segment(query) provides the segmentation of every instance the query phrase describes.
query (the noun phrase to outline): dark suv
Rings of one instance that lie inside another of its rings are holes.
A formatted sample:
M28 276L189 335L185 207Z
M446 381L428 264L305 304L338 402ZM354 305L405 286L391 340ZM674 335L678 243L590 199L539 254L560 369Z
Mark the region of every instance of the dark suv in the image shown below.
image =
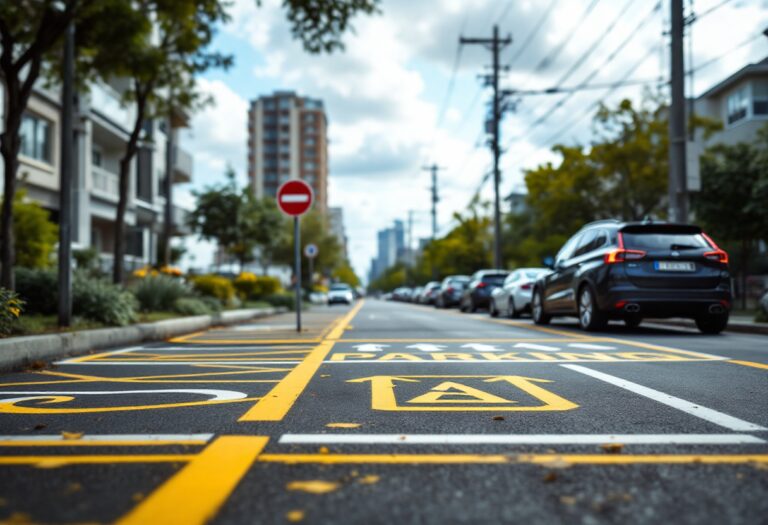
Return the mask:
M461 312L474 312L481 308L487 308L490 304L491 293L495 288L503 286L505 280L510 271L504 270L480 270L473 274L469 283L462 294L460 305Z
M461 297L463 291L470 279L470 276L460 275L452 275L443 279L441 286L438 290L436 295L434 304L436 308L449 308L459 304Z
M532 312L535 324L547 324L555 315L576 315L582 328L586 330L598 330L604 327L609 319L623 319L629 327L637 327L644 317L689 317L694 319L701 332L712 334L720 333L727 325L731 305L730 278L727 253L722 250L698 227L693 225L661 223L627 223L615 221L600 221L588 224L566 242L553 261L547 261L552 273L542 276L535 284L532 301Z

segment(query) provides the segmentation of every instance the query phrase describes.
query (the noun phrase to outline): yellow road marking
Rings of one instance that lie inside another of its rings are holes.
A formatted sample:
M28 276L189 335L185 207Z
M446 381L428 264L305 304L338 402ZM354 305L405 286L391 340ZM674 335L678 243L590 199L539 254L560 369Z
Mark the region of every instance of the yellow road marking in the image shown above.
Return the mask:
M0 413L11 414L64 414L87 413L97 413L146 410L173 408L207 406L220 404L248 402L262 399L258 397L245 397L247 398L235 399L212 400L135 406L131 405L111 407L73 408L51 408L36 406L26 406L16 405L16 401L6 402L0 402ZM40 404L62 403L72 401L75 397L68 395L37 395L26 396L41 399Z
M166 454L164 455L58 455L36 456L0 456L0 465L28 465L51 468L70 465L81 464L108 464L131 463L156 463L179 462L187 462L192 460L197 456L193 454Z
M615 454L525 454L516 455L483 454L263 454L256 460L259 462L293 464L315 463L320 464L492 464L506 464L527 463L545 466L550 463L560 466L564 464L600 465L647 464L731 464L768 463L768 454L720 455L687 454L643 455Z
M207 330L203 330L203 331L194 332L192 333L177 337L172 338L167 341L173 343L178 342L185 342L189 339L203 334L207 332Z
M239 421L279 421L283 419L333 348L334 344L343 334L346 327L363 306L365 300L361 300L344 316L335 323L332 329L328 331L326 339L310 352L305 359L294 368L290 373L267 394L239 419Z
M737 364L745 366L768 370L768 364L752 362L748 361L732 360L731 360L727 362Z
M299 343L316 344L322 341L318 338L312 338L310 339L271 339L267 340L263 339L210 339L190 341L186 341L187 344L198 344L202 345L207 344L215 344L219 345L232 344L232 345L239 344L282 344ZM177 342L173 340L169 342Z
M129 440L100 441L70 440L52 440L48 441L36 440L23 441L19 440L9 441L0 440L0 447L61 447L80 446L99 447L122 446L156 446L179 445L204 445L208 441L204 439L179 439L177 440L157 440L151 441L143 440L139 441Z
M226 436L219 438L200 453L187 465L126 515L116 522L120 525L143 525L148 523L179 524L204 524L214 517L220 507L226 500L261 452L268 441L268 437L256 436Z

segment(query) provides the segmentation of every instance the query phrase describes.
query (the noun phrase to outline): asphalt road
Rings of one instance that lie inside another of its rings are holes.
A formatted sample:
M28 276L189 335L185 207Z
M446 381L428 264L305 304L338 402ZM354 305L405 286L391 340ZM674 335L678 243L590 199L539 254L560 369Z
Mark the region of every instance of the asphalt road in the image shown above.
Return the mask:
M566 321L538 328L526 320L513 321L367 299L353 307L316 308L305 315L307 330L298 336L291 329L292 316L279 316L253 324L195 334L166 342L66 359L49 366L0 377L0 521L47 523L411 523L768 523L768 337L731 334L704 336L690 330L648 326L629 331L619 324L600 334L585 334Z

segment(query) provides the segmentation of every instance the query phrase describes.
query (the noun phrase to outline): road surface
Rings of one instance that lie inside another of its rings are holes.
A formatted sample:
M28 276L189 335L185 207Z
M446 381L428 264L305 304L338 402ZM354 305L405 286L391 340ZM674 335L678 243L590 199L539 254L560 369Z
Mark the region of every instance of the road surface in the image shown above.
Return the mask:
M52 365L0 377L0 519L46 523L369 523L765 523L768 515L768 337L731 334L704 336L690 330L646 326L630 331L619 324L600 334L585 334L566 321L539 328L526 319L515 321L366 299L352 307L317 308L305 315L307 330L298 337L291 329L291 315L185 336L171 341L65 359Z

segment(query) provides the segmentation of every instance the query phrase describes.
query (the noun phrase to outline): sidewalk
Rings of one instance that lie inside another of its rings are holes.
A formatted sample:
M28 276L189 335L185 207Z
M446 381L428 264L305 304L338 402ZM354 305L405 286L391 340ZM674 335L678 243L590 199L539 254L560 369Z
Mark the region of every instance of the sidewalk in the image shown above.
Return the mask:
M121 327L117 327L30 336L13 337L0 340L0 371L4 371L22 368L36 361L57 359L67 356L73 356L93 351L138 344L153 341L162 341L167 339L205 330L215 326L224 326L231 325L286 312L285 308L270 308L262 308L233 310L212 315L192 316L166 320L150 323L143 323Z

